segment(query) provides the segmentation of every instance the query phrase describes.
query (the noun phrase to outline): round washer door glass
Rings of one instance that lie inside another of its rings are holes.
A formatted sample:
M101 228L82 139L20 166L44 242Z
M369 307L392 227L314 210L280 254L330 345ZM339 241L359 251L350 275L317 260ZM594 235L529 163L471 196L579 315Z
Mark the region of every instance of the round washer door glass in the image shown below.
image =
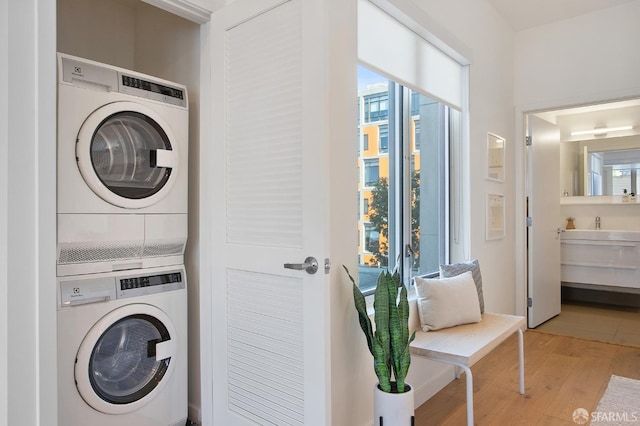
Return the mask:
M130 208L148 207L157 202L169 192L178 173L178 153L176 141L169 127L159 114L144 105L132 102L113 102L95 110L85 121L79 130L75 153L80 172L85 182L95 194L104 200L119 207Z
M94 409L107 414L121 414L135 411L155 398L171 379L176 363L177 342L175 329L169 317L157 307L145 304L131 304L119 308L102 317L89 331L79 347L74 372L74 378L78 390L83 399Z
M92 165L97 175L106 188L118 195L125 198L134 199L146 198L156 193L168 182L172 168L158 167L157 160L158 151L172 151L171 144L164 130L153 120L139 112L123 111L114 114L106 118L100 125L95 132L91 142L90 152Z
M89 362L89 377L93 390L105 401L114 404L126 404L134 402L149 394L158 384L166 373L170 362L170 358L160 360L156 359L156 344L170 339L168 331L157 319L146 315L132 315L119 320L108 329L98 340L91 355Z

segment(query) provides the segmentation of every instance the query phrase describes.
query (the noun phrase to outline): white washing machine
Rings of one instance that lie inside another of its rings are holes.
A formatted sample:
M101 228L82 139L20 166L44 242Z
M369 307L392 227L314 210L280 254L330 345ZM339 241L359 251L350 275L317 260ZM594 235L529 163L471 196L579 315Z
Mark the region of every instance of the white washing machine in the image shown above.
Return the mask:
M187 295L185 271L183 266L164 267L58 278L58 424L66 426L184 426L187 418Z
M187 232L188 194L188 100L185 86L139 73L59 53L58 58L57 232L58 238L57 276L63 276L128 269L183 264Z

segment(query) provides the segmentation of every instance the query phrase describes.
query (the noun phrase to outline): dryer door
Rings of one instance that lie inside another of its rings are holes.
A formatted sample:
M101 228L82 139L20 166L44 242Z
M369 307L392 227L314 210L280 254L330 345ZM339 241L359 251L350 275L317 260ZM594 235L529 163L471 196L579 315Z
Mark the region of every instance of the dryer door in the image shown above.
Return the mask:
M177 144L169 127L156 112L143 105L132 102L114 102L96 110L85 120L79 132L76 148L76 157L80 171L85 181L95 194L111 204L125 208L140 208L149 206L160 200L169 191L178 172L178 159Z
M96 410L109 414L121 414L136 410L153 399L161 390L169 379L176 363L171 361L177 350L175 330L168 316L158 308L147 304L134 304L124 306L111 312L94 325L83 341L79 349L75 369L75 378L78 390L84 400Z

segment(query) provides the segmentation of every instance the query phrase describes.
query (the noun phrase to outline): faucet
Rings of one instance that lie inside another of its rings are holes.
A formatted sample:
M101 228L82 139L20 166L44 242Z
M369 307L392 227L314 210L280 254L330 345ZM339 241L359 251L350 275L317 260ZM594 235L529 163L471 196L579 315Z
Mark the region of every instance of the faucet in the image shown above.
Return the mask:
M595 219L595 228L596 230L600 230L601 228L601 220L599 216L598 215Z

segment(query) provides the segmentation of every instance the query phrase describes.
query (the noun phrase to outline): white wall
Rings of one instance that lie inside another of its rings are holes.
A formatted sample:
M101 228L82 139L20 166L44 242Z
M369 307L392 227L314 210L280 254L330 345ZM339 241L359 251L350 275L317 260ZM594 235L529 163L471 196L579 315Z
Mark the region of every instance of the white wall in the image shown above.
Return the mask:
M351 288L341 264L345 263L350 270L357 270L357 210L353 208L356 197L357 170L353 166L357 157L357 145L351 142L357 140L357 109L353 105L357 92L357 38L355 30L357 23L357 1L331 0L327 10L330 38L329 42L330 73L332 104L331 125L329 130L330 152L330 166L334 173L329 176L329 187L331 227L329 250L332 261L330 298L331 338L331 399L332 411L331 424L363 425L371 411L370 401L364 397L354 397L352 384L356 383L366 397L372 396L375 377L371 377L371 358L366 349L366 342L359 327L353 306ZM345 185L344 182L354 182L353 186Z
M0 100L0 172L0 219L0 426L8 426L8 410L7 406L8 390L8 300L8 273L7 266L8 244L8 166L8 97L2 96ZM9 29L8 22L9 18L8 11L8 2L4 1L0 3L0 89L5 93L8 89L8 53L9 45L8 41Z
M470 139L468 173L468 185L470 233L470 244L465 253L469 258L478 258L481 266L486 309L494 312L513 313L515 308L515 264L514 177L517 171L514 165L514 127L513 122L514 92L513 87L514 33L487 1L465 0L446 2L435 0L421 0L417 2L427 15L446 32L439 37L451 45L462 44L469 50L468 59L470 63ZM505 195L506 211L506 236L501 240L485 241L485 207L487 192ZM486 150L487 131L506 138L506 176L503 184L486 180L487 155Z
M457 260L467 257L478 257L481 263L487 308L497 312L513 313L515 300L513 177L516 171L513 165L513 44L514 34L486 1L468 0L449 2L422 0L415 3L408 0L375 0L377 4L395 9L420 24L429 32L470 61L470 147L466 157L474 159L464 166L467 206L465 229L470 229L470 241L461 241L457 251L461 254ZM333 424L371 424L373 386L377 383L372 366L373 361L359 327L347 281L334 264L332 287L332 376L340 379L339 384L352 382L357 390L337 386L334 378L333 395ZM420 404L452 379L452 368L414 357L407 380L415 387L416 403ZM505 239L485 242L484 211L486 192L504 193L507 201L507 227ZM486 181L486 132L499 134L507 139L506 178L504 184ZM349 247L356 246L355 226L357 219L353 210L353 217L332 232L332 259L349 259ZM335 156L332 148L332 169L338 171L334 177L336 184L332 186L332 198L343 197L343 203L351 205L348 188L338 189L341 181L356 181L352 162ZM344 68L331 77L346 90L355 91L355 70L349 70L347 62ZM355 25L351 31L346 28L336 29L333 34L350 53L353 49ZM357 155L353 145L353 152L339 151L349 158L355 159ZM341 246L341 256L334 255L334 247ZM352 111L343 111L343 115L352 116ZM412 323L417 319L413 308ZM344 75L349 75L349 82L344 82Z
M6 162L2 168L3 175L0 190L0 223L3 228L0 232L0 262L2 269L2 313L8 317L3 323L4 331L0 333L2 355L0 379L3 386L0 397L6 397L6 404L0 412L0 423L10 425L18 424L43 425L56 418L56 391L55 262L55 42L51 34L55 34L55 1L44 0L37 2L10 2L2 14L7 20L3 28L8 45L3 51L3 70L0 74L4 99L9 101L8 107L0 112L3 120L2 157Z
M636 0L617 7L591 13L583 16L546 25L517 33L515 44L515 105L550 106L562 106L576 102L581 104L586 100L607 100L613 98L633 96L640 94L640 57L637 53L637 43L640 38L640 26L637 21L640 14L640 0Z

